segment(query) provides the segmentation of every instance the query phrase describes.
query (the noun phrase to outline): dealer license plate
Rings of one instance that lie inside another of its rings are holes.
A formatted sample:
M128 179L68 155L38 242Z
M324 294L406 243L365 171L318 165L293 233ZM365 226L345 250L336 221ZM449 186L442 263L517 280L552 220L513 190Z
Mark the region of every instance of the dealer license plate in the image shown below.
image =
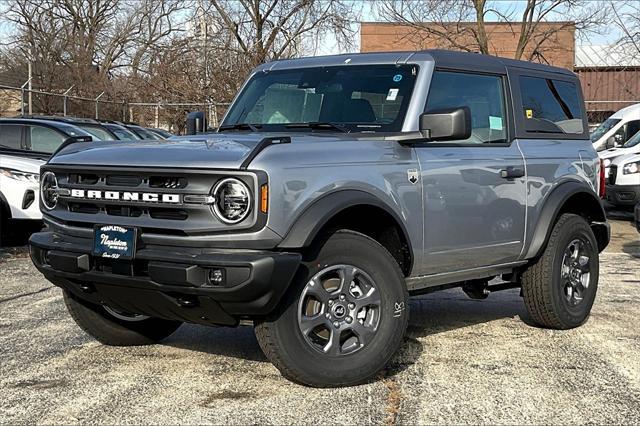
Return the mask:
M131 228L114 225L96 225L94 229L94 247L93 254L98 257L125 260L133 259L135 251L137 232L135 228Z

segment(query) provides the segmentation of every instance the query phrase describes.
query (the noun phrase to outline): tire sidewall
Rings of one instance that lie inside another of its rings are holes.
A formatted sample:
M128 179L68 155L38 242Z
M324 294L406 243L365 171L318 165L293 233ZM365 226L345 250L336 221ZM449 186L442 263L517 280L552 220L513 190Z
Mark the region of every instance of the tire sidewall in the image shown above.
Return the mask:
M301 361L310 364L317 375L324 376L346 384L359 378L373 375L385 365L402 342L408 319L408 297L403 278L397 265L385 249L376 242L363 235L355 233L338 232L332 235L319 250L317 256L313 261L305 262L296 276L286 298L286 307L276 323L276 332L281 345L286 349L287 364L296 364ZM367 273L372 279L381 296L381 313L377 332L371 341L361 349L351 354L332 357L322 354L310 346L300 330L298 324L299 297L310 278L327 267L341 264L352 265Z

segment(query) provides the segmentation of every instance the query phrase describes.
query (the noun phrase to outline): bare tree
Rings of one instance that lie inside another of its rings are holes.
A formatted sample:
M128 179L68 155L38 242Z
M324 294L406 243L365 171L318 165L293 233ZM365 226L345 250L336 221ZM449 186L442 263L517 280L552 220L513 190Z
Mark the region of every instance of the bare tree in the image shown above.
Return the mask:
M598 4L588 0L526 0L524 7L520 10L517 3L510 4L493 0L382 0L377 3L380 15L388 21L402 24L412 29L409 36L417 38L426 44L433 44L435 39L442 47L458 50L474 51L486 54L493 54L488 26L497 22L507 25L513 35L518 37L513 58L518 59L544 59L545 48L555 43L556 36L563 31L572 30L584 31L591 29L603 21L604 11Z
M620 30L621 36L617 43L619 47L630 54L633 59L640 60L640 2L635 0L619 3L611 3L611 9L614 17L613 21L616 27Z
M246 55L253 65L270 60L288 57L301 53L305 46L305 42L329 32L333 33L338 41L346 45L353 45L354 30L351 24L354 17L354 3L335 0L209 0L215 15L213 21L219 25L218 31L227 31L232 35L234 43L230 47L240 54Z

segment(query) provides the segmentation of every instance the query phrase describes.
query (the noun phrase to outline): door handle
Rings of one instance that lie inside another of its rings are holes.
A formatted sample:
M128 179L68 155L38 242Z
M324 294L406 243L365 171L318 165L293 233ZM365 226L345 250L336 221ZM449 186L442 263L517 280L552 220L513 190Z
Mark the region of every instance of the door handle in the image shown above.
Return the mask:
M523 169L510 166L505 169L500 170L500 177L506 179L512 179L519 178L525 176L525 172L524 169Z

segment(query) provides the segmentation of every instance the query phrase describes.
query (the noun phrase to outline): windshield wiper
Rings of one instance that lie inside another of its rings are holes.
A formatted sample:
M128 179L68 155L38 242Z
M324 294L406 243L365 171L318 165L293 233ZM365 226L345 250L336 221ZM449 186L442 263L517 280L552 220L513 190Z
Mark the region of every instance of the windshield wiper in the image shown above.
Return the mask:
M343 126L337 123L329 122L309 122L307 123L292 123L284 125L287 128L305 128L327 130L337 130L344 133L350 133L350 130Z
M242 123L235 123L237 124L233 124L223 125L218 128L218 132L222 131L231 130L249 130L253 132L258 132L262 125L258 124Z

